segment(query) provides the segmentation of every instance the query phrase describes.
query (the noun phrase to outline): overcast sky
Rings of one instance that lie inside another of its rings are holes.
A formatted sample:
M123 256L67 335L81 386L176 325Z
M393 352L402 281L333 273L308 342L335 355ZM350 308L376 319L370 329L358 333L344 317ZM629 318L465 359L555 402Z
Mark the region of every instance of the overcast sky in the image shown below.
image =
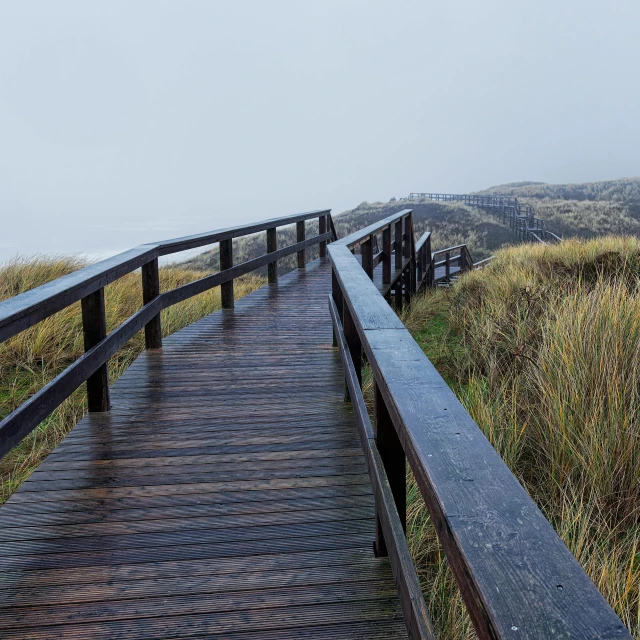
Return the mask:
M574 182L640 175L639 0L389 0L0 0L0 259L33 252L110 254L144 242L327 206L338 212L364 201L386 200L417 190L464 192L512 181Z

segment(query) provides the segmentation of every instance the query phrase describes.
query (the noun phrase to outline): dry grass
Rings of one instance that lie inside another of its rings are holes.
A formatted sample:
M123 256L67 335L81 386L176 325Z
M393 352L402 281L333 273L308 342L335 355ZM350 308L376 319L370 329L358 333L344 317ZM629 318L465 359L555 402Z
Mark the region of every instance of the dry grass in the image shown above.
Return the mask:
M10 339L0 344L0 418L4 418L83 353L82 326L80 304L76 303ZM17 447L0 462L0 504L7 499L84 414L86 409L84 384ZM0 267L0 300L11 297L81 268L86 263L76 258L59 258L37 257L30 259L17 259ZM109 331L114 329L143 305L139 273L131 273L105 287L105 300ZM162 329L165 336L220 308L220 291L216 288L162 311ZM140 332L109 361L109 380L115 381L144 348L144 333ZM208 273L179 267L160 268L161 291L166 291L202 277ZM235 295L240 298L265 283L261 278L249 276L235 282Z
M584 242L570 241L554 246L525 245L502 251L490 269L466 275L448 294L440 291L420 297L405 316L405 322L510 468L515 473L636 638L640 638L639 600L640 596L640 364L640 239L612 237ZM415 485L410 483L409 532L428 601L442 638L473 638L467 616Z

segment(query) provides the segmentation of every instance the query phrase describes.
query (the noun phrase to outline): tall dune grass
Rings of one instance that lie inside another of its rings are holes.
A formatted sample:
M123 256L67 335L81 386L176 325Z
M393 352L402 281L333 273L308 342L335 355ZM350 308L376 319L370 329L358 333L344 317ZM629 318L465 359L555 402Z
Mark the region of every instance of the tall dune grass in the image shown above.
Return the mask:
M436 291L418 299L403 319L499 453L517 476L635 637L640 638L640 264L640 239L612 237L584 242L570 240L556 246L526 245L503 250L489 269L464 276L449 292ZM442 638L474 638L460 598L417 489L410 484L409 529L413 553L417 559L425 592Z
M0 344L0 419L5 417L68 366L84 352L80 303L75 303L27 330ZM85 389L83 385L16 448L0 462L0 503L4 502L86 412ZM0 300L6 299L79 269L86 264L82 259L71 257L36 257L16 259L0 267ZM105 288L105 304L109 332L142 307L142 295L139 273L131 273L117 280ZM215 288L162 311L162 330L164 337L221 307L219 288ZM141 331L112 357L109 363L109 379L115 381L144 348L144 337ZM159 269L161 290L166 291L205 276L206 272L174 266ZM236 297L241 297L261 286L265 280L254 276L237 279L234 289Z

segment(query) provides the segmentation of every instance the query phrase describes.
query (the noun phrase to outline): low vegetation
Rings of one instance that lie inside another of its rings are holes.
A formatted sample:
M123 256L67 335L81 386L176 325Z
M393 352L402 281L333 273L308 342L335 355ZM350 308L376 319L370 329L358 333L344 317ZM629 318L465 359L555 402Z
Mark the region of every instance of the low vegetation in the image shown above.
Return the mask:
M465 275L452 289L431 291L417 300L403 317L411 332L513 472L517 476L633 634L640 639L639 583L640 579L640 239L611 237L588 241L571 240L555 246L523 245L501 251L490 268ZM414 482L409 483L409 535L429 605L441 638L461 639L474 637L462 602Z
M575 237L588 238L613 234L640 235L640 178L624 179L574 184L555 185L534 182L514 183L492 187L478 193L517 197L521 203L533 205L537 217L544 219L547 223L550 230L565 237Z
M76 303L33 327L0 344L0 419L5 417L84 353L80 304ZM83 385L17 447L0 461L0 504L8 498L83 415L86 409L86 393ZM0 300L6 299L62 276L86 265L82 260L71 258L17 259L0 267ZM142 306L142 297L139 273L131 273L105 287L105 300L109 330L114 329ZM220 294L216 288L162 311L162 327L164 336L172 333L220 307ZM109 361L109 379L115 381L144 348L144 337L141 331ZM165 291L203 277L207 273L176 266L160 269L161 290ZM235 296L240 297L262 285L264 281L258 277L247 277L235 281Z

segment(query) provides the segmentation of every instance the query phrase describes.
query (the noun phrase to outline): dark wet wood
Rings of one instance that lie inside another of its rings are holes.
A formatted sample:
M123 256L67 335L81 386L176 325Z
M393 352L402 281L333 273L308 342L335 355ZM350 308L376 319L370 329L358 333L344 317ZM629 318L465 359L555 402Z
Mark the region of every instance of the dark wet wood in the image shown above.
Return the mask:
M233 239L225 239L220 242L220 271L230 270L233 266ZM230 309L234 307L234 285L233 280L229 280L221 284L221 303L223 309Z
M267 241L267 253L273 253L277 251L277 231L276 227L267 229L266 235ZM268 282L271 284L277 283L278 279L278 269L277 260L268 263Z
M296 239L298 243L305 242L305 221L300 221L296 223ZM297 252L297 268L304 268L306 263L305 254L305 248Z
M84 345L85 352L88 352L99 344L107 336L106 325L106 315L104 295L104 288L100 289L84 297L81 302ZM110 396L107 365L105 361L86 380L88 412L101 412L108 411L110 407Z
M143 304L147 304L160 295L160 291L158 259L155 259L142 266L142 280ZM159 312L145 326L145 347L149 349L161 348L162 344L161 317Z
M349 309L377 388L377 401L385 406L384 422L391 423L415 477L479 638L490 640L518 637L523 638L631 638L630 634L535 504L484 436L471 417L404 327L398 327L398 319L348 248L339 242L330 246L329 253L344 305ZM397 442L384 443L378 440L376 446L384 460L384 447L396 448Z
M332 286L328 261L318 260L235 302L235 309L216 313L165 339L163 348L145 352L112 387L112 412L87 415L0 511L0 638L163 638L167 637L284 638L402 638L406 633L388 558L374 558L371 544L375 531L372 491L352 411L343 401L343 372L337 352L331 348L332 329L326 300Z
M357 369L354 362L344 333L341 326L339 312L331 296L329 303L335 334L353 407L362 448L364 452L375 500L376 530L375 548L379 553L384 546L384 552L377 555L388 555L396 582L409 638L413 640L433 640L434 635L430 619L406 539L405 528L399 514L394 496L382 459L378 450L374 433L362 393ZM403 504L402 513L406 513L406 508Z

